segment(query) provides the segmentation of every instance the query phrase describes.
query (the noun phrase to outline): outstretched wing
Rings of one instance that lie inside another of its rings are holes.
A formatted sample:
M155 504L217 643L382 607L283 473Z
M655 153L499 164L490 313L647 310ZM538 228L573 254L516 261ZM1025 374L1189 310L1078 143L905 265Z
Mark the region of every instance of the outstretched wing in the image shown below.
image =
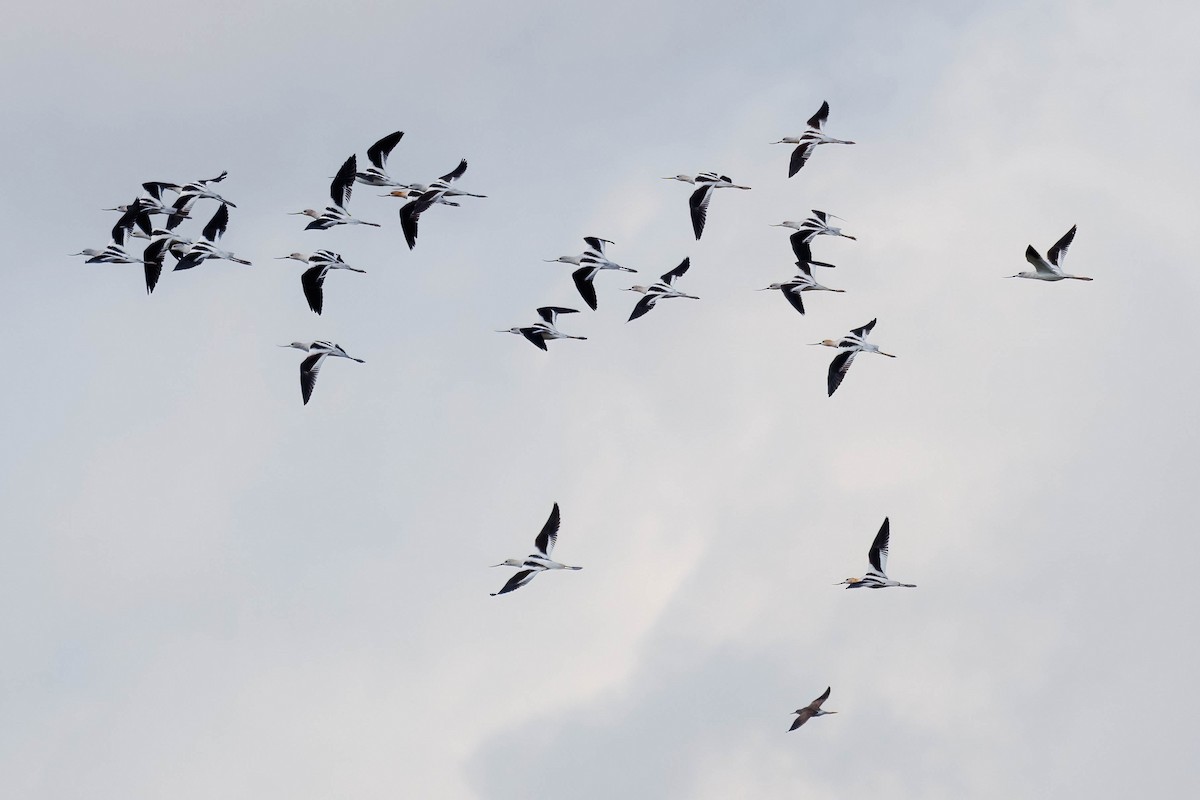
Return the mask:
M323 264L306 269L301 276L301 281L304 294L312 311L318 314L322 314L323 302L323 282L328 269Z
M813 129L820 130L822 126L827 120L830 111L828 102L824 100L819 110L808 120L807 125Z
M793 177L805 164L811 155L817 145L812 142L802 142L793 151L790 160L788 178Z
M786 284L780 289L782 293L792 307L802 315L805 313L801 293L793 290L790 285Z
M554 503L551 513L535 540L535 545L538 551L549 558L556 543L558 531L560 524L560 512L558 504Z
M1073 225L1071 229L1052 246L1048 252L1047 257L1050 263L1061 269L1063 260L1067 251L1071 244L1075 235L1077 227Z
M537 329L527 327L521 329L522 335L529 341L543 351L548 351L544 337Z
M669 286L673 284L674 279L680 277L687 272L690 267L690 257L685 257L678 266L661 276L661 281Z
M550 325L554 325L558 314L579 313L576 309L560 307L539 307L536 311L543 321Z
M604 255L604 248L605 244L612 244L612 242L598 237L584 237L584 240L588 247L602 256Z
M491 596L498 596L515 590L529 583L536 575L540 570L534 569L520 570L512 576L499 591L491 594Z
M462 176L467 169L468 162L463 158L455 169L439 178L439 180L448 183L456 180Z
M380 170L384 169L388 156L397 143L401 140L404 135L403 131L396 131L382 138L376 142L368 149L367 156L370 162Z
M847 350L838 354L830 363L827 380L828 397L832 395L840 385L849 369L859 350Z
M597 297L595 288L592 279L596 272L594 267L585 266L578 269L572 273L573 280L580 294L592 311L597 309Z
M300 364L300 378L303 402L306 406L309 401L323 360L328 352L320 352L305 358Z
M356 174L356 155L351 155L337 172L331 183L330 195L333 202L337 207L344 209L350 198Z
M638 302L635 306L628 320L626 321L632 321L648 313L654 307L659 295L651 294L645 294Z
M1033 265L1038 273L1048 275L1057 275L1062 272L1057 267L1052 265L1041 257L1039 253L1029 244L1025 253L1026 260Z
M858 328L852 329L851 333L861 338L867 336L876 324L876 319L872 319L870 322Z
M223 203L221 205L203 229L202 234L205 239L213 243L222 236L226 230L229 216L227 204Z
M700 239L705 225L708 206L714 188L709 184L696 189L689 199L689 204L694 232L696 240Z
M873 569L881 576L886 577L886 568L890 536L890 527L889 518L885 518L872 544L869 554L869 561Z

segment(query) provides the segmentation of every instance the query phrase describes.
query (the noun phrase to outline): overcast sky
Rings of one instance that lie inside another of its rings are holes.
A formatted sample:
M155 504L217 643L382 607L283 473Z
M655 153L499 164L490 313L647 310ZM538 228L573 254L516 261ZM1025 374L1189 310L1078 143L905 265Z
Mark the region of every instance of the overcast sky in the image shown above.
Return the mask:
M1189 796L1197 790L1197 544L1190 502L1199 476L1193 322L1198 306L1196 9L1125 2L722 3L216 3L21 4L0 31L3 105L0 228L7 250L0 322L7 335L0 576L0 777L11 797L156 799L843 798L868 793L911 799ZM255 265L215 262L165 276L148 298L138 265L86 265L66 254L106 244L113 214L147 180L192 181L229 170L220 192L236 203L223 244ZM397 128L407 133L388 162L393 175L424 183L469 159L462 187L489 197L427 212L415 251L405 248L393 200L358 185L349 209L383 227L311 232L287 212L326 204L329 179L347 156ZM802 318L778 294L752 291L794 274L786 231L768 226L818 208L840 215L858 241L819 239L815 257L839 266L816 277L846 293L808 295ZM487 566L526 553L555 501L563 508L557 558L584 570L544 574L516 593L490 598L511 573ZM586 310L558 256L578 253L587 234L614 240L608 255L640 273L599 275L599 311ZM875 319L871 339L898 359L861 355L834 398L824 395L830 350L806 346ZM300 294L300 265L273 256L333 248L368 274L333 273L319 318ZM890 575L918 589L850 593L832 584L865 570L867 549L884 516L892 520ZM702 242L692 237L685 186L659 177L710 169L754 188L716 192ZM366 363L327 362L308 407L299 402L298 352L274 346L302 339L333 339ZM629 284L651 281L688 255L693 267L678 285L701 300L670 300L631 324ZM859 144L824 147L789 181L785 145L826 99L830 133ZM544 304L581 308L560 326L589 340L552 342L547 354L496 330L530 323ZM1093 283L1005 280L1077 224L1066 268ZM829 715L788 734L790 714L829 687Z

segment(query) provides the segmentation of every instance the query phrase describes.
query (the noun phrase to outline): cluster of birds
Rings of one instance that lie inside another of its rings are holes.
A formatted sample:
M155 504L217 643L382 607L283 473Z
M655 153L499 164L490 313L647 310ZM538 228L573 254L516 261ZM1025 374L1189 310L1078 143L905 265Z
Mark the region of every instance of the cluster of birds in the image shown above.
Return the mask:
M175 259L174 271L193 269L208 259L223 259L246 265L252 263L218 247L217 243L225 233L229 222L229 208L237 206L216 192L211 186L225 180L228 173L224 171L218 176L181 185L169 182L151 181L141 184L146 195L140 195L131 202L106 210L123 212L110 233L111 242L102 249L89 248L71 255L87 257L86 263L128 264L143 263L146 290L148 294L153 292L162 274L165 259L169 255ZM184 236L179 229L184 220L190 219L198 200L211 200L219 203L218 208L202 229L198 239ZM139 238L148 242L140 258L128 253L127 242ZM166 217L161 227L154 225L155 216Z
M174 270L189 270L208 260L223 259L246 265L251 263L217 246L229 223L229 209L237 207L213 189L228 176L224 171L216 177L183 184L154 181L141 184L146 194L113 209L122 212L106 248L81 250L88 263L140 263L144 265L147 293L153 293L168 255L175 259ZM460 197L485 197L458 189L455 184L466 172L467 160L429 184L399 182L387 172L387 159L405 134L398 130L376 141L367 151L368 169L358 172L356 155L351 155L338 170L330 186L331 204L322 210L309 208L292 214L310 217L306 230L327 230L341 225L382 226L353 217L347 208L355 183L389 190L383 196L408 200L397 212L407 247L415 248L420 216L436 205L456 207ZM817 283L812 268L835 268L834 264L813 259L812 244L819 235L855 240L832 223L837 216L815 209L807 219L773 224L793 231L789 238L798 273L786 282L773 283L759 291L779 290L796 313L805 314L803 292L842 292ZM534 552L523 558L511 558L493 566L515 567L516 571L493 596L504 595L529 584L541 571L582 569L552 560L562 518L557 502L534 541ZM590 310L599 308L595 279L603 272L637 272L610 259L605 249L614 242L588 235L583 253L545 260L573 265L573 285ZM307 266L300 276L302 289L310 310L321 315L324 305L324 282L333 270L365 271L346 262L341 254L323 248L310 254L295 252L277 259L299 261ZM877 323L874 319L839 338L811 343L839 350L827 369L827 392L833 396L859 352L894 357L866 339ZM696 186L688 201L693 232L698 242L702 236L714 191L723 188L749 189L716 172L665 177ZM788 178L797 175L821 144L855 144L823 133L830 109L826 101L808 121L806 130L799 136L784 138L775 143L795 144L788 166ZM280 346L305 352L299 369L303 403L308 404L321 366L330 356L364 363L333 341L296 341ZM868 551L869 568L864 575L839 582L847 588L915 588L889 578L886 571L890 540L890 520L885 518ZM690 270L690 256L652 283L624 288L641 295L630 313L629 322L648 313L662 300L677 298L700 299L677 288L676 282ZM1035 269L1008 276L1048 281L1092 279L1064 273L1061 265L1077 231L1074 226L1042 256L1030 244L1025 257ZM577 309L560 306L538 307L538 322L498 331L520 335L544 352L550 340L587 338L562 332L557 326L559 315L579 313ZM219 204L197 239L187 238L178 230L203 200ZM829 687L817 698L796 712L790 731L814 717L835 713L821 708L832 692ZM128 253L127 244L136 238L148 241L140 259ZM154 224L154 217L165 217L161 225Z

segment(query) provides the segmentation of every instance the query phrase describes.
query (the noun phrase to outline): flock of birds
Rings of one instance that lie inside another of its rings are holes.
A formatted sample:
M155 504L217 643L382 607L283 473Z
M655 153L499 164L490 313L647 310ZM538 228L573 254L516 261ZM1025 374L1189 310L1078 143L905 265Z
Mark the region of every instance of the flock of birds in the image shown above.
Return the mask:
M237 207L214 190L228 175L224 172L215 177L185 184L151 181L141 184L145 194L110 210L121 212L106 248L81 250L88 263L143 264L147 294L154 291L168 256L174 259L174 271L194 269L209 260L226 260L245 265L252 263L218 246L229 224L229 209ZM389 190L383 196L408 200L398 211L401 230L410 250L416 246L420 217L436 205L458 207L460 197L484 198L456 187L468 168L466 159L429 184L403 183L387 173L387 158L405 134L398 130L376 141L366 152L370 167L358 172L356 155L350 155L338 170L329 188L332 205L290 213L310 218L305 230L327 230L341 225L381 226L352 216L347 209L355 183ZM843 292L817 283L812 268L834 268L834 264L813 259L812 244L820 236L856 239L831 223L840 217L815 209L807 219L773 224L793 231L789 238L798 273L786 282L773 283L758 291L779 291L797 313L804 314L803 292ZM557 502L534 541L534 552L522 558L511 558L493 566L517 569L493 596L506 594L528 585L541 571L582 569L552 560L561 520ZM578 293L590 310L599 307L595 280L603 272L637 272L610 259L605 250L610 240L588 235L583 253L545 260L575 266L571 277ZM324 249L309 254L295 252L277 259L299 261L308 267L301 273L301 287L310 309L320 315L324 307L324 283L333 270L366 271L348 264L339 253ZM811 343L837 349L826 374L829 397L838 389L858 353L870 353L896 358L866 339L877 323L874 319L838 338ZM696 186L689 199L690 218L696 241L702 238L712 198L718 188L751 189L715 172L666 177ZM623 290L641 294L627 320L632 321L652 311L660 301L676 298L700 299L676 287L692 264L688 256L650 285L634 285ZM795 176L808 162L820 144L855 144L823 133L830 107L826 101L807 123L804 133L774 142L796 145L789 160L788 178ZM320 368L330 356L364 363L334 342L294 341L281 347L299 349L306 354L299 367L302 403L309 403ZM885 518L868 551L869 568L864 575L839 582L847 588L916 588L889 578L886 572L891 523ZM1064 273L1061 265L1077 231L1074 226L1042 256L1030 245L1024 255L1034 269L1007 276L1047 281L1092 279ZM544 306L536 309L538 322L497 331L520 335L544 352L550 340L587 338L558 330L559 315L580 313L574 307ZM821 708L832 692L829 687L817 698L796 712L790 731L814 717L837 713ZM202 200L217 204L215 210L195 239L179 232L184 221L195 219ZM133 239L147 241L140 258L127 250Z

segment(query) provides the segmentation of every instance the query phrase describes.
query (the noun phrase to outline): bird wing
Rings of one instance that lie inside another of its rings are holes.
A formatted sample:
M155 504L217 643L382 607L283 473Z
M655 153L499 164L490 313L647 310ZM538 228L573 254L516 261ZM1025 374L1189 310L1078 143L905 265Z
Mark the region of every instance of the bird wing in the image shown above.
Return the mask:
M520 331L524 337L540 349L547 352L547 348L544 337L540 332L533 328L528 327L520 329Z
M831 687L827 687L827 689L816 699L810 703L807 709L813 712L819 710L821 706L829 697L831 692Z
M531 569L520 570L512 576L499 591L491 594L491 596L495 596L507 593L515 590L529 583L542 569Z
M188 215L191 207L196 199L194 195L186 194L181 194L176 200L173 206L174 211L169 215L165 227L167 231L174 230Z
M807 125L813 129L820 130L822 126L827 120L829 113L829 104L824 100L819 110L808 120Z
M333 202L337 207L344 209L351 196L356 174L356 155L352 154L343 164L336 174L331 183L330 190L330 195Z
M439 178L438 180L448 183L456 180L464 174L469 163L463 158L455 169Z
M886 577L886 569L890 536L890 525L889 518L885 518L871 546L869 553L869 561L873 569L882 577Z
M221 205L203 229L202 234L205 239L211 242L217 241L224 233L227 227L229 214L227 204L223 203Z
M781 290L783 295L794 309L798 311L802 316L805 313L801 293L797 291L793 291L791 284L784 284Z
M708 184L696 189L689 199L689 205L691 213L691 218L696 239L700 239L705 225L708 206L711 198L713 189L712 185Z
M813 142L799 144L793 151L790 159L788 177L793 177L805 164L811 155L816 146Z
M849 369L856 355L860 351L856 350L845 350L834 357L830 364L828 374L827 382L828 396L832 395L840 385Z
M823 227L827 224L828 213L824 211L813 209L811 214L819 221Z
M807 263L811 262L811 248L809 241L812 237L812 232L804 230L798 230L789 237L793 252L798 262L802 262Z
M796 711L797 716L789 729L789 732L795 730L804 724L806 721L812 717L812 712L807 708Z
M420 214L432 205L434 199L426 193L405 204L399 211L401 227L410 250L414 248L418 232L418 222Z
M142 183L143 189L153 198L161 203L163 191L170 189L179 189L177 185L171 183L158 181L151 181Z
M311 396L319 371L322 362L328 354L327 350L308 356L300 363L300 379L303 403L307 404Z
M201 179L198 183L205 185L209 183L219 183L223 181L227 176L228 173L227 170L221 173L217 176L213 178L205 179Z
M685 257L678 266L661 276L661 281L671 287L675 279L685 274L690 267L690 257Z
M1035 267L1036 271L1040 274L1051 275L1060 275L1062 271L1041 257L1039 253L1029 244L1025 253L1026 260Z
M658 294L645 294L638 302L635 306L628 320L626 321L631 321L644 315L650 311L654 306L658 298Z
M872 330L876 323L876 319L872 319L870 322L858 328L852 329L851 333L861 338L865 337Z
M325 265L318 265L305 270L301 276L302 288L311 310L319 315L322 311L323 305L323 281L328 270Z
M580 294L592 311L597 309L597 299L596 290L592 281L597 271L594 267L585 266L578 269L572 273L573 280Z
M560 514L559 505L555 503L547 520L535 540L535 546L541 554L549 558L556 543L558 531L560 524Z
M405 134L401 131L396 131L382 138L376 142L368 149L367 154L368 160L376 167L382 171L385 167L386 161L391 151L402 138Z
M1077 226L1073 225L1071 229L1052 246L1047 254L1048 261L1055 266L1061 269L1063 260L1067 251L1071 244L1075 235Z
M560 307L539 307L536 311L543 321L550 325L555 325L557 314L578 313L576 309Z
M163 267L163 263L161 259L151 260L144 257L144 272L147 294L151 294L154 290L161 275Z
M591 236L583 238L588 247L603 257L604 254L604 248L605 244L612 244L611 240L607 240L597 237L589 237Z
M207 258L207 254L202 251L193 252L191 249L180 257L172 271L177 271L186 270L194 268L203 262Z

